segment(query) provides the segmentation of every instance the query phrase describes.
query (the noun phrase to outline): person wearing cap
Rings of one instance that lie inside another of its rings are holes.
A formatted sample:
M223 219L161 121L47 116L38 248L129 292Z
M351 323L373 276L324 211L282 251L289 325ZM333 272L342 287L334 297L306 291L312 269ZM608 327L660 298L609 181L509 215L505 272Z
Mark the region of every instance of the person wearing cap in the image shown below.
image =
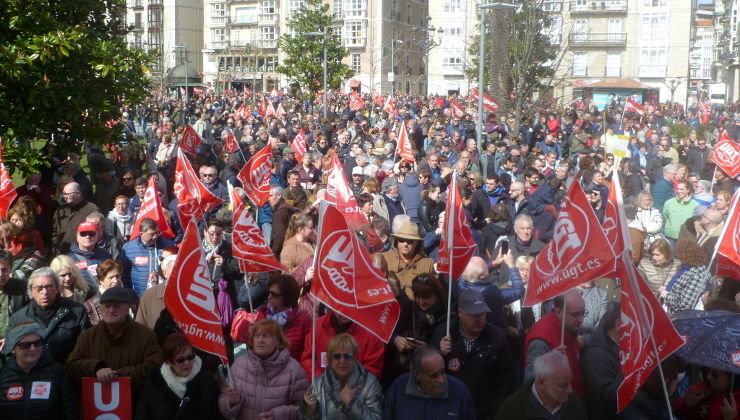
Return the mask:
M603 199L601 190L598 185L594 183L591 183L585 187L584 190L599 222L603 224L605 212L606 204Z
M29 321L38 323L44 330L44 336L48 345L51 356L57 363L64 363L72 350L79 335L90 325L83 305L72 300L61 296L61 280L51 268L45 267L36 270L30 275L27 288L31 301L11 316L8 325L10 326Z
M375 197L374 204L374 210L379 216L384 218L391 224L393 223L393 219L398 215L406 214L406 209L400 195L400 189L397 178L389 176L382 180L381 189L381 194Z
M452 315L450 322L450 335L446 336L446 325L437 326L432 341L440 350L445 359L447 373L461 380L471 392L478 419L492 418L502 403L514 390L516 385L514 362L507 341L506 333L500 328L486 322L486 317L491 311L480 291L474 288L467 288L459 295L457 303L457 316Z
M413 293L411 289L413 279L420 274L434 274L435 272L433 259L427 257L423 250L422 244L423 238L419 236L418 227L414 222L407 222L402 224L397 233L391 234L395 241L395 248L381 254L387 265L389 276L397 279L401 288L404 290L409 299L413 299Z
M97 289L97 266L103 261L112 258L111 254L97 245L97 225L92 222L82 222L77 228L77 237L75 243L72 244L70 251L67 255L72 259L86 281L90 284L93 289Z
M86 217L91 213L99 209L94 203L88 201L84 198L82 189L77 182L72 182L65 185L63 189L63 197L65 204L60 207L54 212L52 224L51 241L51 255L69 252L70 247L76 238L76 228L80 223L84 222Z
M458 156L456 152L451 148L452 144L451 140L447 139L443 139L441 143L442 149L439 154L445 157L450 165L454 165L458 160Z
M85 377L95 377L99 382L107 383L118 377L131 377L132 403L135 408L138 401L140 391L154 367L162 365L163 360L162 353L155 334L151 329L132 320L129 313L135 299L130 289L119 287L113 287L106 290L99 299L102 310L102 322L83 332L79 337L76 344L65 365L67 374L77 385Z
M54 419L71 420L80 418L79 399L71 384L64 374L64 367L52 358L45 344L45 331L39 324L31 322L26 322L14 326L8 333L2 352L6 362L0 371L0 419Z

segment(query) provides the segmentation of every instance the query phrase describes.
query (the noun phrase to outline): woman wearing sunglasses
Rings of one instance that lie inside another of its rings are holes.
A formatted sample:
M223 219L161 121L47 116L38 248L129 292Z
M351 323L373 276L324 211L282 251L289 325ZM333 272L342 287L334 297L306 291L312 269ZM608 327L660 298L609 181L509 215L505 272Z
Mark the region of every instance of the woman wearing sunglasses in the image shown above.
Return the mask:
M360 363L356 359L359 348L357 341L349 334L342 333L335 336L329 341L326 354L328 358L328 368L322 375L318 377L305 395L300 410L300 418L305 419L375 420L382 418L382 405L383 393L377 379Z
M27 419L31 418L56 419L78 419L80 415L79 410L79 399L64 375L64 367L54 361L46 349L44 341L44 332L39 324L29 322L16 325L7 334L2 352L7 364L0 370L0 419Z
M137 406L134 418L138 420L189 419L219 419L218 412L218 386L212 375L202 367L202 361L194 352L193 348L182 333L172 333L162 343L162 351L165 361L161 366L153 369L144 387L141 398Z

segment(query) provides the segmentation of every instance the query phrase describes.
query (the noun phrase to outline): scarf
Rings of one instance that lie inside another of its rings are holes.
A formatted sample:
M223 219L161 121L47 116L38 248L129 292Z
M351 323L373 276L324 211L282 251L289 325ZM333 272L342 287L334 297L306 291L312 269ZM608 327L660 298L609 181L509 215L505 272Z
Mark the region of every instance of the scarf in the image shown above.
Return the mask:
M222 243L222 242L216 245L211 245L208 240L207 238L203 238L202 244L204 255L207 262L213 254L218 252Z
M273 307L269 303L266 308L268 318L274 320L283 328L287 325L288 320L291 314L292 314L293 308L288 308L282 311L278 311Z
M60 307L60 302L61 296L58 296L53 303L46 308L41 307L34 301L31 302L31 308L34 314L43 322L43 326L46 327L57 312Z
M187 383L189 382L200 372L202 364L200 357L197 354L193 362L193 367L189 375L185 377L176 376L170 367L165 361L160 368L160 372L164 381L171 390L181 399L184 397L187 389Z
M114 210L108 213L108 219L113 221L114 229L113 235L119 237L123 237L129 233L132 226L131 222L133 217L129 208L124 216L120 214Z

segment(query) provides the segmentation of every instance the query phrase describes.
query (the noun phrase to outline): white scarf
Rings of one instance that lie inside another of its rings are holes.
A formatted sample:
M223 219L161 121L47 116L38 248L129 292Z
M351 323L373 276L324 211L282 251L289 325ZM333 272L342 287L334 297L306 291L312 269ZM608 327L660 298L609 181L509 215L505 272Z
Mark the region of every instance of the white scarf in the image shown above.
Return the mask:
M170 366L166 362L161 365L160 372L164 380L170 389L181 399L185 396L187 385L200 371L202 364L201 360L196 354L196 356L193 362L193 369L187 377L182 377L175 375Z

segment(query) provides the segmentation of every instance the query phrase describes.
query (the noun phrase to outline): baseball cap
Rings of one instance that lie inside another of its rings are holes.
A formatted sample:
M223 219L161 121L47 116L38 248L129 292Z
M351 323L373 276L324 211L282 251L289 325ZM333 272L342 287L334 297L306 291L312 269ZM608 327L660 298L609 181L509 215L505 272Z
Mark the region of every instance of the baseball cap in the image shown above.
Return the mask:
M458 302L458 307L466 313L470 315L477 315L491 312L483 297L482 293L476 289L469 288L465 290L459 295Z
M449 146L451 145L451 141L449 140L444 140L441 142L442 146Z
M95 223L91 222L84 222L79 224L77 229L77 233L88 232L96 232L97 230L97 226Z
M352 170L352 175L364 175L362 167L358 166L355 166Z

